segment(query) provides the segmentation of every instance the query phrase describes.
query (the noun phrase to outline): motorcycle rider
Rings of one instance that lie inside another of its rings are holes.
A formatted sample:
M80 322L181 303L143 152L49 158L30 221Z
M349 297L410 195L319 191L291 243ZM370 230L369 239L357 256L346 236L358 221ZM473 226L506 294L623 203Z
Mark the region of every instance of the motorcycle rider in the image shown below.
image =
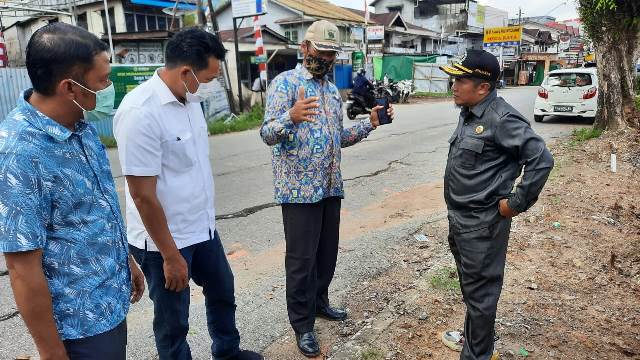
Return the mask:
M352 93L359 95L365 99L366 105L369 108L373 108L375 105L375 98L373 94L374 87L370 81L365 77L366 70L363 68L358 71L357 75L354 80L354 87Z

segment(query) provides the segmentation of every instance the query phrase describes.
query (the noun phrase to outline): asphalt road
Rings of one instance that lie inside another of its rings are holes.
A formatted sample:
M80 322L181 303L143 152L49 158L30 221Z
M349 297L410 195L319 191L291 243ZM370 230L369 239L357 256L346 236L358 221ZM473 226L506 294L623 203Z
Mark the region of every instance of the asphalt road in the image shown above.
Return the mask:
M335 280L332 285L332 302L339 305L352 284L366 280L390 266L384 255L394 250L411 231L430 218L443 216L441 180L444 172L449 137L456 125L458 110L449 99L396 106L396 119L393 124L378 128L364 142L343 150L342 170L345 181L346 198L343 202L341 248ZM288 326L284 296L284 244L280 209L273 205L270 151L261 141L257 129L244 132L210 138L211 160L215 176L217 225L236 277L237 321L242 337L242 347L261 351L278 338L292 334ZM35 347L15 307L3 257L0 258L0 359L12 359L19 355L36 355ZM542 123L533 123L533 110L536 88L526 87L501 90L500 94L531 121L536 131L549 141L568 133L575 128L589 125L584 120L551 118ZM146 296L141 302L133 306L128 317L129 332L128 359L156 359L152 328L153 306ZM191 328L188 336L194 359L209 359L210 342L207 331L203 297L199 288L192 283ZM121 201L124 188L116 152L112 150L109 154ZM345 118L345 127L353 123Z

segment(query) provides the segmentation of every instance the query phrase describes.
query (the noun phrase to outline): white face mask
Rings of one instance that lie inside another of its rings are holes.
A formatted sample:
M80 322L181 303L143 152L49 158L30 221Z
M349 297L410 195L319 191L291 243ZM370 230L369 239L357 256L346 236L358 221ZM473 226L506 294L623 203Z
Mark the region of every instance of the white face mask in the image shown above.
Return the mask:
M198 79L192 69L191 72L198 83L198 87L195 93L190 92L187 86L183 81L183 83L187 91L186 94L186 98L188 102L201 102L213 96L215 90L214 85L214 80L206 83L201 83Z

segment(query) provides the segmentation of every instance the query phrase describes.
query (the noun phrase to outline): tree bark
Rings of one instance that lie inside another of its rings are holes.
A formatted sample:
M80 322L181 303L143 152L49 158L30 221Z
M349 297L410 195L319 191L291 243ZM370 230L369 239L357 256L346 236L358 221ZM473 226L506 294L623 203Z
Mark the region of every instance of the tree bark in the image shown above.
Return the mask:
M635 106L635 89L636 61L640 53L640 37L636 30L628 29L621 24L617 26L612 25L603 27L601 37L593 42L595 50L598 70L599 87L598 92L598 108L594 127L605 130L619 130L627 127L640 128L639 119L639 113Z

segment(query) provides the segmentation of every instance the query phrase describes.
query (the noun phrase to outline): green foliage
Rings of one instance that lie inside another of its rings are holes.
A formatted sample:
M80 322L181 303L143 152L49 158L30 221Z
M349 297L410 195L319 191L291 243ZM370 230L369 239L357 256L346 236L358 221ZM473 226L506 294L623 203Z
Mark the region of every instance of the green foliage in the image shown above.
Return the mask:
M383 360L384 356L380 350L374 349L368 349L363 351L360 355L360 360Z
M117 143L115 138L111 136L100 136L100 139L103 145L108 148L113 148L117 147Z
M430 281L432 288L436 289L445 290L449 290L460 291L460 285L458 280L457 271L454 267L447 267L439 270L432 276Z
M572 133L572 139L569 143L572 147L578 144L591 139L601 137L603 130L595 128L583 128L581 129L574 129Z
M577 0L579 14L587 33L591 39L597 43L605 35L613 35L617 30L630 29L636 30L640 29L640 3L636 0Z
M247 130L255 128L262 124L264 116L264 110L262 106L255 106L248 112L242 113L240 116L227 122L220 118L211 120L208 123L208 132L212 135L235 132Z

